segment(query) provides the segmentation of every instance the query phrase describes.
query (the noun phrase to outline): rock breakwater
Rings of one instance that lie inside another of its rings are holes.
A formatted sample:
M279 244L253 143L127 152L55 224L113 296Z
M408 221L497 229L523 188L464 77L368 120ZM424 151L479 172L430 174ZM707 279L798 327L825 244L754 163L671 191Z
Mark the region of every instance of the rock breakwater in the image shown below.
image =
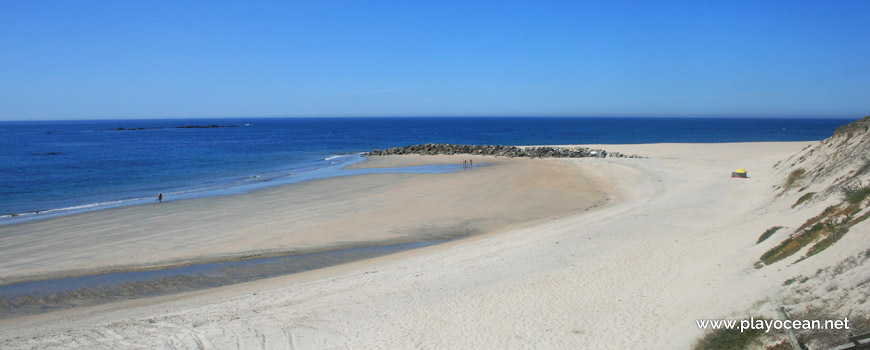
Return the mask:
M406 155L410 154L429 155L446 155L463 154L514 157L545 158L576 158L591 157L602 158L606 157L623 158L646 158L638 155L628 155L617 152L608 152L602 149L594 149L586 147L526 147L495 145L468 145L446 144L429 144L411 145L410 146L389 148L384 150L375 150L363 154L367 156Z

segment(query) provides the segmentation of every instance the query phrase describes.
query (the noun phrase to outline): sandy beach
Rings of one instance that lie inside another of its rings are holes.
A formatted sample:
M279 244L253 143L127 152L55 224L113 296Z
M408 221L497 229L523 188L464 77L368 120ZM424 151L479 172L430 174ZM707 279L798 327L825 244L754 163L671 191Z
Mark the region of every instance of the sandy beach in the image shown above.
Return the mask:
M375 245L412 241L435 241L468 236L500 229L512 224L564 214L603 204L605 196L581 177L582 168L567 164L538 162L525 159L493 159L485 166L462 172L461 157L422 159L396 157L388 161L376 160L354 167L410 166L424 164L454 164L460 171L443 174L376 174L331 178L261 190L251 193L117 208L1 227L0 244L0 283L128 270L155 268L209 261L233 260L242 257L281 255L332 250L344 247Z
M0 350L271 350L275 349L516 350L870 350L870 39L870 1L623 2L599 1L216 1L0 1L0 337Z
M112 209L0 228L0 282L182 264L256 254L264 255L326 250L341 246L464 237L444 244L317 270L218 288L0 320L0 343L4 349L55 348L302 349L469 349L539 348L544 349L686 349L702 334L694 320L733 317L774 310L789 295L780 295L783 281L860 253L870 233L864 221L824 254L800 264L781 264L757 270L752 265L775 241L755 244L759 234L774 225L795 227L829 203L790 209L799 194L776 196L783 177L773 166L816 142L773 142L765 143L612 145L596 146L649 159L514 159L460 156L390 156L373 158L359 167L387 167L427 164L459 164L463 158L491 166L443 174L376 174L314 181L244 194ZM749 170L749 179L732 179L729 175L735 167ZM868 263L856 269L858 275L870 272Z

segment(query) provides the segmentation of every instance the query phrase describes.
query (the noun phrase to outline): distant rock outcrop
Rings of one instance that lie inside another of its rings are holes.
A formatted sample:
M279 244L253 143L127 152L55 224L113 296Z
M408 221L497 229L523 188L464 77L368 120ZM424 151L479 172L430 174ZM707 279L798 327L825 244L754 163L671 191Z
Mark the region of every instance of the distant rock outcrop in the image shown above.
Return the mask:
M404 155L410 154L429 155L448 155L461 154L515 157L544 158L574 158L593 157L602 158L606 157L627 158L645 158L637 155L628 155L617 152L608 152L602 149L594 149L586 147L525 147L494 145L468 145L446 144L434 144L430 143L403 147L395 147L383 150L376 150L363 154L367 156Z
M213 125L204 125L206 126L196 125L178 126L172 128L196 129L205 128L227 128L238 127L238 125L217 125L211 124Z
M238 125L216 125L190 125L170 127L148 127L128 128L120 127L113 130L118 131L129 131L152 130L167 129L171 128L182 129L196 129L219 128L229 128L238 127Z

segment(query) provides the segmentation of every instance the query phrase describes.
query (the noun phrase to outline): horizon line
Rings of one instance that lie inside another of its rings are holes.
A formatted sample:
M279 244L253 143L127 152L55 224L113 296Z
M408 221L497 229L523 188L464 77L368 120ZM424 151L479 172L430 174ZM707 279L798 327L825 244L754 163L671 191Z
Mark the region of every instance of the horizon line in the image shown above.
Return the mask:
M849 116L840 114L832 115L822 115L808 114L798 115L776 114L741 114L737 115L717 114L704 115L700 114L653 114L625 115L621 114L585 115L562 114L546 115L507 114L509 115L261 115L239 116L180 116L158 117L103 117L63 119L0 119L0 122L35 122L40 121L44 122L57 121L113 121L136 120L161 120L222 119L298 119L307 118L311 119L350 118L359 119L372 118L687 118L710 119L856 119L860 119L869 115Z

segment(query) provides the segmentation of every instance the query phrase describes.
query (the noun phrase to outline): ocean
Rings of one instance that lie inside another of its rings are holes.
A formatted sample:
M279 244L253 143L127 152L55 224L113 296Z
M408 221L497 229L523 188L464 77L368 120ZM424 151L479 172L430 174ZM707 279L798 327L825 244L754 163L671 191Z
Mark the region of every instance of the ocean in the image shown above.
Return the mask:
M38 217L154 201L158 192L164 193L167 200L224 194L338 174L335 170L361 159L359 153L371 150L425 143L524 145L722 142L792 141L820 140L829 137L836 128L854 120L835 119L778 118L774 119L736 118L461 117L439 118L431 117L373 118L267 118L62 121L0 122L0 224Z

